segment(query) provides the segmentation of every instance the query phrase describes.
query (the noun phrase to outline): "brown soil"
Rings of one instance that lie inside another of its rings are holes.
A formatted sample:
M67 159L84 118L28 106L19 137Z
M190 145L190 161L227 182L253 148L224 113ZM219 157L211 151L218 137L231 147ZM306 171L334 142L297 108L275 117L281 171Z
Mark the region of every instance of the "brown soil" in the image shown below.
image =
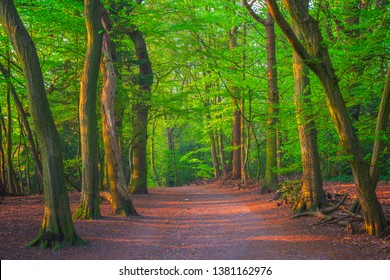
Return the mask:
M343 227L336 225L313 226L321 221L315 217L305 217L291 220L291 208L271 200L274 194L258 195L256 188L240 190L231 183L214 182L212 183L174 188L166 188L150 189L150 195L137 195L132 198L141 217L120 217L112 215L109 202L103 202L100 209L105 218L91 221L75 221L75 226L78 233L89 245L56 250L35 248L26 248L25 244L37 234L43 217L43 196L15 197L6 197L0 203L0 259L134 259L390 259L389 244L386 240L364 234L350 234ZM388 217L390 213L390 183L379 186L379 196ZM351 194L348 203L352 201L354 191L352 185L328 183L326 189L332 192L347 191ZM80 194L70 193L71 209L74 211Z

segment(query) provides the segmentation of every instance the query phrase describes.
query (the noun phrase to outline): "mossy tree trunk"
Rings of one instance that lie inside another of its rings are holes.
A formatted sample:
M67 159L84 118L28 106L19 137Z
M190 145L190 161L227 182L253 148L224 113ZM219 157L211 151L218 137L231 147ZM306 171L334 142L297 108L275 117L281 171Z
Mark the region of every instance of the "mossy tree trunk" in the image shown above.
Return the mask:
M276 38L274 26L274 19L269 11L267 20L261 17L252 9L252 5L246 0L242 0L243 4L253 18L265 27L266 33L267 70L268 94L268 106L266 128L266 157L265 176L263 185L259 193L266 193L274 190L277 188L278 180L277 167L278 169L278 138L277 127L279 111L279 94L277 84L276 52Z
M28 95L29 107L42 157L43 179L45 203L43 222L39 233L35 239L28 244L31 246L39 245L42 247L49 247L58 248L64 246L82 244L83 242L76 233L74 228L69 205L69 201L65 186L61 142L53 119L45 92L43 77L35 46L21 20L14 5L12 0L2 0L0 3L0 19L9 39L11 42L21 64L24 73Z
M84 2L86 23L88 36L87 52L80 84L79 118L82 162L82 190L79 204L73 216L74 219L91 219L100 217L99 200L98 146L97 139L97 117L96 112L97 90L97 85L101 55L103 30L101 22L100 0L85 0Z
M108 184L110 189L112 207L114 213L127 216L132 215L138 215L133 204L128 191L125 179L122 160L120 152L118 139L116 131L116 126L114 112L114 108L116 85L116 76L113 64L110 45L111 45L109 33L112 25L108 14L102 5L102 21L104 29L102 52L102 58L100 67L103 77L103 86L101 94L102 114L102 130L104 145L105 160L107 167Z
M307 47L305 48L300 41L295 35L291 27L280 12L275 0L267 0L268 6L282 30L286 35L290 43L309 68L316 74L320 81L325 93L328 107L332 119L336 127L342 145L346 153L349 157L351 167L357 186L358 195L361 206L364 219L364 229L371 235L379 235L385 228L387 224L383 211L375 192L375 188L369 172L369 166L364 158L363 149L355 130L353 126L340 90L338 82L328 51L323 42L323 39L318 24L308 13L304 5L301 1L287 0L283 0L283 2L302 33Z
M308 75L308 70L299 55L293 51L294 92L294 99L296 107L296 113L301 152L302 166L303 172L301 193L298 200L292 209L299 213L306 210L315 211L323 206L327 205L323 184L321 171L320 160L317 143L317 132L312 111L312 103L310 97L310 81ZM302 40L302 34L293 21L293 29L298 38ZM303 0L306 4L308 9L308 0Z
M133 166L130 184L130 193L148 193L147 184L147 156L146 152L148 135L147 134L147 129L149 106L151 87L153 83L153 76L152 67L146 46L145 40L140 30L136 26L132 26L129 28L120 27L130 38L134 46L139 72L139 76L138 80L139 88L138 94L135 98L136 102L133 107L133 111L135 116L133 125L134 139L132 146L133 158Z

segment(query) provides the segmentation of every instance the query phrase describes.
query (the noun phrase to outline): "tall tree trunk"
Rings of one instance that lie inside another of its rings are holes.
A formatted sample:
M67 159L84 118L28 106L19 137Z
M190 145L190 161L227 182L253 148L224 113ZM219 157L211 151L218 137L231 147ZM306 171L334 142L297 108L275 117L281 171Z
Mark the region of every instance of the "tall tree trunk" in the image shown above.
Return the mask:
M102 46L102 32L103 28L101 22L100 0L84 0L85 14L88 37L88 42L82 77L81 76L80 89L79 114L81 144L82 166L82 190L79 204L73 216L74 219L91 219L100 217L99 200L99 185L97 133L97 117L96 112L97 90L97 85Z
M6 135L6 155L7 177L7 182L8 192L11 194L16 194L17 192L17 183L15 179L15 173L13 165L12 156L12 117L11 113L10 92L10 88L8 84L7 83L6 94L6 101L7 117L7 121L6 126L7 124Z
M172 154L172 159L168 161L168 170L166 179L167 181L167 186L170 187L176 187L177 185L177 168L175 150L175 146L173 133L173 129L168 127L166 130L167 131L168 141L168 148L169 150ZM173 174L173 179L172 177Z
M65 186L64 178L61 142L50 110L48 101L46 97L44 83L39 61L35 47L17 12L12 0L4 0L0 2L0 19L11 42L22 66L26 82L26 86L28 93L29 107L41 151L42 159L45 206L43 222L39 234L34 240L30 242L29 246L39 245L42 247L52 247L56 248L68 245L76 245L84 242L76 235L71 217L68 197Z
M243 4L253 18L258 22L265 26L266 32L267 69L268 95L268 106L266 128L265 135L266 133L266 157L265 176L263 185L259 193L266 193L274 190L277 188L278 180L278 175L277 171L278 165L278 138L277 127L279 111L279 94L277 84L276 52L276 43L273 17L269 11L267 20L261 17L252 9L252 5L246 0L242 0Z
M311 93L310 88L310 82L307 69L299 55L294 50L293 55L294 89L294 99L296 107L296 113L300 143L303 174L301 194L293 209L299 213L306 210L313 211L320 208L326 204L326 200L321 173L320 158L317 143L317 132L312 114L309 110L313 107L310 98ZM293 29L298 38L303 39L300 31L293 21ZM308 9L308 0L304 0L306 7Z
M212 130L210 128L209 131L209 137L210 141L212 158L213 164L214 174L214 178L218 178L221 176L219 166L218 156L217 152L217 148L214 134ZM212 118L209 116L208 116L208 117Z
M354 129L350 118L338 84L338 80L335 74L328 51L324 46L322 36L317 23L306 11L304 6L301 1L287 0L282 0L289 12L304 36L304 40L307 47L303 46L279 10L275 0L267 0L267 3L274 17L287 37L290 43L311 70L316 74L320 81L324 90L330 114L338 132L343 147L349 159L357 187L358 194L362 209L365 230L372 235L378 235L384 230L387 224L383 211L375 192L375 187L369 173L369 166L364 158L363 149Z
M232 140L232 145L233 149L232 154L232 170L231 179L236 180L241 179L241 114L240 107L241 103L240 98L237 93L237 89L235 86L231 86L231 90L233 95L233 105L234 109L233 114ZM229 46L230 51L236 47L237 47L237 34L238 28L237 26L233 26L230 31Z
M160 186L162 185L156 168L155 161L155 140L154 142L155 137L156 123L156 118L153 122L152 126L152 130L150 140L150 160L151 168L153 173L154 179L157 185Z
M227 177L229 172L229 168L226 162L226 159L224 149L223 137L222 133L220 129L218 129L217 135L217 139L219 156L222 168L222 170L224 178L226 178Z
M278 182L277 163L277 153L278 149L277 132L277 127L279 111L278 105L279 101L279 95L277 85L276 53L276 46L274 26L274 21L271 15L269 13L268 19L265 26L266 30L267 65L268 93L268 114L266 126L266 160L264 184L263 185L260 192L265 193L275 190L277 187Z
M114 112L114 108L116 85L116 76L113 64L110 45L111 45L109 33L112 25L108 14L102 5L102 22L104 30L102 49L102 58L100 67L103 77L103 86L101 94L102 112L102 132L103 136L105 160L107 167L108 184L110 189L112 201L111 202L114 213L127 216L132 215L137 215L136 210L131 200L130 195L127 189L124 173L122 160L119 148L119 144L116 132L116 128Z
M141 32L134 24L131 28L126 28L120 27L120 29L126 33L130 38L134 46L140 75L138 81L139 87L139 91L136 97L136 103L133 107L133 111L135 115L133 126L134 137L135 137L132 147L133 153L133 167L131 176L130 193L148 193L147 184L147 157L146 153L147 141L147 129L149 105L151 87L153 83L153 77L152 66L149 57L144 38Z

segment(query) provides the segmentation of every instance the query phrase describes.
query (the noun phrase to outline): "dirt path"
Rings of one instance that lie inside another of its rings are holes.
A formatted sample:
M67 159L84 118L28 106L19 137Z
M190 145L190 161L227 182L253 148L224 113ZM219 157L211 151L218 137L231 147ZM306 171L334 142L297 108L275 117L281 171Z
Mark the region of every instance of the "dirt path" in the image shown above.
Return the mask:
M309 224L317 222L313 217L299 220L290 220L290 210L285 206L278 207L274 202L270 202L271 195L260 196L251 191L241 191L231 188L225 188L215 185L193 185L179 188L150 189L150 195L139 195L134 197L135 205L142 216L129 218L112 216L109 204L105 203L101 206L104 219L92 221L75 221L76 229L80 236L89 242L89 246L70 248L55 251L36 248L29 249L23 246L38 232L43 213L41 196L21 198L6 198L0 206L0 259L7 259L388 259L389 255L384 253L386 242L363 235L348 235L343 229L336 227L310 227ZM70 197L73 210L78 199L78 194L72 194Z

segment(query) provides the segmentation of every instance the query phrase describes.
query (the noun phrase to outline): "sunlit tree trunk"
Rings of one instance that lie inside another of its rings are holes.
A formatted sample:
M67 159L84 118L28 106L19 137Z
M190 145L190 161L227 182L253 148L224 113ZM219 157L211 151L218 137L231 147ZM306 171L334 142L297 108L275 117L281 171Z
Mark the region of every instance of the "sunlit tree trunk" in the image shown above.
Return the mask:
M100 0L85 0L84 2L86 23L88 36L88 42L82 77L81 76L80 89L79 114L81 144L82 166L82 190L80 199L80 203L73 216L74 219L91 219L100 217L99 201L98 158L97 123L96 105L97 97L97 85L102 45L103 28L101 23Z
M110 21L109 16L102 6L102 23L105 31L103 36L102 53L102 58L100 66L103 78L103 86L101 94L102 114L102 129L104 148L105 162L107 166L107 170L108 184L110 189L112 206L114 213L122 215L137 215L136 209L134 207L128 191L125 179L122 160L119 148L119 144L116 131L116 126L114 112L114 108L116 85L116 76L113 64L110 47L111 43L109 34L112 25Z
M364 218L364 227L367 232L372 235L378 235L384 230L387 224L383 211L375 192L375 188L369 172L369 166L365 160L363 152L363 148L352 125L345 103L342 97L338 82L328 51L324 46L322 36L318 24L306 11L304 6L301 1L287 0L283 0L283 2L302 33L307 47L304 47L294 33L289 25L280 12L275 0L267 0L267 3L274 17L287 37L290 43L311 70L316 74L320 81L324 90L330 114L335 125L343 147L349 159L357 187L358 194L362 209L362 213Z
M320 208L326 204L326 199L323 186L320 163L320 157L318 152L317 139L317 131L315 126L314 117L312 113L312 104L310 98L310 82L307 69L303 61L297 53L293 52L294 91L294 99L296 107L296 114L298 125L298 130L300 142L302 165L303 172L301 193L298 200L294 206L293 210L299 213L306 210L313 211ZM302 39L300 32L293 21L293 29L298 38ZM308 0L301 1L306 3L308 9Z
M68 196L65 188L61 142L50 110L48 101L46 97L44 83L39 61L35 47L28 33L20 19L12 0L2 0L0 3L0 20L11 42L21 64L24 73L28 95L29 107L41 152L42 158L43 178L45 201L44 216L40 232L36 238L30 242L30 246L38 245L42 247L52 247L57 248L63 246L80 244L84 242L76 235L71 217Z
M153 81L153 77L152 66L149 57L144 38L140 30L136 26L132 26L129 28L119 28L129 36L134 46L138 66L140 75L138 79L139 89L138 94L135 95L136 102L133 107L133 111L135 116L133 126L134 140L132 145L133 159L133 167L131 176L130 189L130 193L148 193L147 184L147 157L146 153L147 141L147 129L149 105L150 94Z

